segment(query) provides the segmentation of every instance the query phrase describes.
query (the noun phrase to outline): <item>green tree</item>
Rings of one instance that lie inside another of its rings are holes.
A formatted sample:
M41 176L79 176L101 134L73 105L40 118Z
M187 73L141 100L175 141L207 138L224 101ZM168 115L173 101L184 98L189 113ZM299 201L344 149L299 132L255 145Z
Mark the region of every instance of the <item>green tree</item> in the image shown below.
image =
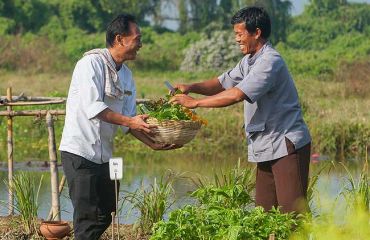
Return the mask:
M187 31L188 27L188 13L187 9L186 0L179 0L178 6L179 16L179 27L178 31L183 34L184 33Z
M51 12L50 5L45 2L41 0L3 0L0 4L0 17L6 18L14 20L15 24L12 30L15 33L21 33L29 31L37 32L48 20L51 16Z
M340 6L346 5L348 4L346 0L310 0L310 4L308 7L308 11L313 15L322 15L328 12L328 11L332 11L336 9Z

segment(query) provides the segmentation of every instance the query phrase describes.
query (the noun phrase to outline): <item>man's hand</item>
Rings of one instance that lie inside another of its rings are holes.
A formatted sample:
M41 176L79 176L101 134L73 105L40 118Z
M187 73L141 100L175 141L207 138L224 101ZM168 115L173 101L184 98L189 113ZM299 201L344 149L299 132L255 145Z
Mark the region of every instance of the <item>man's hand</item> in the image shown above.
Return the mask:
M197 107L197 100L187 95L183 94L177 94L171 98L169 102L172 103L179 104L185 107L192 109Z
M156 128L158 126L150 125L144 121L150 116L146 115L138 115L136 116L131 118L129 123L128 126L131 129L149 134L152 133L152 128Z
M190 92L190 85L184 84L175 84L174 88L176 89L174 90L179 90L184 94L189 94Z
M153 143L149 145L153 150L170 150L180 148L182 147L182 145L170 144L154 143Z

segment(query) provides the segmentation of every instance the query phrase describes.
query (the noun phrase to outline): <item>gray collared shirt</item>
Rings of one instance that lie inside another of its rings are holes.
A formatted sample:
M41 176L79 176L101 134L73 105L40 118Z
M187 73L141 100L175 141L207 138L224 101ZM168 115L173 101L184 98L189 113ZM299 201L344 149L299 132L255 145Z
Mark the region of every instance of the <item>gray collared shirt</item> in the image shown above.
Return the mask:
M65 123L59 150L69 152L83 157L93 162L100 164L108 162L112 155L114 135L119 126L99 120L96 116L105 109L108 108L115 112L128 116L136 116L136 90L134 81L131 72L127 66L123 64L118 73L121 86L125 93L122 100L117 98L112 98L105 94L104 89L105 80L104 75L104 61L98 54L91 54L83 57L76 65L73 74L66 104L66 112ZM128 131L128 127L120 126L124 133Z
M248 160L252 162L260 162L273 160L288 155L285 138L288 138L294 145L296 150L311 142L309 131L303 119L297 92L292 78L283 59L277 51L267 42L253 57L247 55L232 69L222 74L218 78L222 86L226 89L236 87L243 91L250 101L244 100L244 107L245 129L248 142Z

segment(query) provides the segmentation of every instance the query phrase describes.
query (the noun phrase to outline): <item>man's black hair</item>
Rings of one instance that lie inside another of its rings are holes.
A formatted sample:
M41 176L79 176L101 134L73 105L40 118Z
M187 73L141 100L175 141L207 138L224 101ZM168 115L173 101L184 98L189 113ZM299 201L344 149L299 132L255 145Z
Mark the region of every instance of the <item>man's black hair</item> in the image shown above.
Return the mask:
M237 12L232 18L231 20L231 24L234 25L240 23L245 23L246 30L250 33L255 33L258 27L261 31L261 37L265 39L266 39L270 36L271 30L271 21L269 16L265 9L261 7L245 7Z
M113 47L116 34L117 35L129 35L130 33L129 23L136 23L135 17L133 15L127 14L120 14L115 18L111 21L107 28L106 33L106 46L109 47Z

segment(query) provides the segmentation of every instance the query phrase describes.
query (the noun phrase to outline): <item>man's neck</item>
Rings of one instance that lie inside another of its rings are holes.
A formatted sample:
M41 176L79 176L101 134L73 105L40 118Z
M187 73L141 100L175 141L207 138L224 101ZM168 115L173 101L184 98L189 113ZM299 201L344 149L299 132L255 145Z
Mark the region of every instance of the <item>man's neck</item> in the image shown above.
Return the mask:
M253 57L256 53L260 51L265 44L266 44L267 40L261 39L257 44L257 45L254 52L250 54L250 57Z
M113 48L108 48L109 51L112 57L112 58L116 65L116 69L118 70L126 59L121 55Z

